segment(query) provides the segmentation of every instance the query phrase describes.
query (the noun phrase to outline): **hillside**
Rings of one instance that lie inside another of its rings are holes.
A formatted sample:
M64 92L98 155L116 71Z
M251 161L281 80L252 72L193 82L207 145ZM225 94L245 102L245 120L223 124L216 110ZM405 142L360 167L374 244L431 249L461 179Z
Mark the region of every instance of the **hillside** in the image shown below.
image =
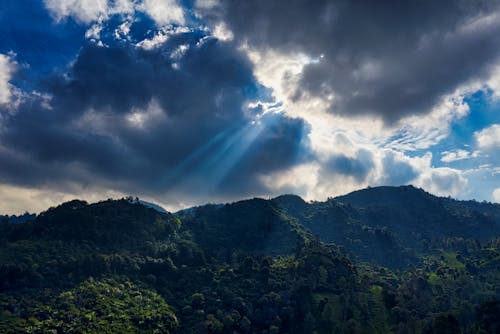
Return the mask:
M497 207L491 206L484 212L461 202L438 198L414 188L395 188L371 189L323 202L305 202L299 196L285 195L271 200L253 199L222 205L206 205L172 214L129 199L110 200L92 204L75 200L47 210L31 221L0 224L0 333L94 332L123 333L473 333L495 333L499 330L500 259L498 226L490 219ZM469 231L458 224L466 224L475 231ZM414 196L416 206L408 208ZM433 214L441 219L439 225Z
M361 190L323 202L305 203L299 196L287 195L277 197L273 201L289 215L295 218L314 235L318 235L322 241L334 243L343 247L353 255L362 260L396 268L402 268L420 263L422 255L437 254L443 240L450 238L472 239L486 242L500 235L500 224L493 218L500 214L500 205L481 203L474 207L470 203L437 197L411 186L401 187L380 187Z
M251 199L221 206L211 205L199 207L188 215L180 215L180 219L186 224L193 235L195 241L210 253L226 259L230 257L232 252L236 250L246 253L274 255L285 255L293 253L298 245L304 243L307 234L303 227L294 220L282 213L272 202L260 199Z

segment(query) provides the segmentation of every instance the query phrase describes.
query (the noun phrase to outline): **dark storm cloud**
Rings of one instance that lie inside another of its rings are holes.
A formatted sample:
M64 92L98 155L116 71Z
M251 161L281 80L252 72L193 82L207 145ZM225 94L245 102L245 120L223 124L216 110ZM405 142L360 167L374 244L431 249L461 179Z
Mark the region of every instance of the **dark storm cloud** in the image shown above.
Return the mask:
M231 44L221 42L198 31L172 34L165 44L151 50L145 50L128 41L108 41L106 48L90 42L84 45L75 61L66 69L43 81L37 89L50 95L50 108L44 107L44 97L35 96L27 97L15 113L4 118L0 135L0 181L7 183L29 186L35 186L51 184L55 187L66 182L111 184L117 190L147 193L164 193L176 185L179 192L191 192L193 200L201 189L210 184L213 192L248 194L262 189L258 174L286 168L297 161L297 152L306 148L308 128L304 121L280 115L262 114L262 110L247 108L248 102L270 95L255 79L248 58ZM225 182L228 178L244 182ZM213 175L212 181L206 175Z
M234 34L236 40L248 42L250 46L265 49L271 48L287 54L301 52L319 60L306 66L295 97L313 95L323 97L333 94L333 102L330 107L331 112L349 116L367 114L379 116L389 123L411 114L428 113L444 94L450 94L460 85L485 76L492 62L498 60L500 47L499 1L446 0L442 1L427 0L421 1L332 1L322 0L314 1L302 0L280 1L257 0L241 1L221 0L217 6L210 10L200 10L205 19L213 24L222 20Z

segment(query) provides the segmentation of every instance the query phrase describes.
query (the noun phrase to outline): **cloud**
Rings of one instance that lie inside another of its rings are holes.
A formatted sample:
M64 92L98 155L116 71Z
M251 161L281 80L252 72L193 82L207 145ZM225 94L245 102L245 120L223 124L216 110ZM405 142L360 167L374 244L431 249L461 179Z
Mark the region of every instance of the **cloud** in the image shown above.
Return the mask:
M441 161L447 163L468 159L472 157L474 155L470 152L462 149L456 149L458 150L449 151L445 151L441 153L442 157L441 156Z
M296 193L309 200L323 200L333 196L341 195L368 186L412 184L438 196L452 196L462 198L470 198L471 194L468 188L468 175L461 170L444 167L432 167L432 155L429 151L421 156L410 157L400 152L388 149L378 148L371 148L369 151L361 146L351 143L356 149L354 155L348 156L341 153L335 153L324 161L319 159L292 166L287 170L269 174L263 177L263 181L274 194L287 193Z
M343 1L318 1L294 0L284 4L278 1L257 0L241 2L221 0L217 4L198 9L200 15L214 26L223 21L236 39L253 48L265 53L269 49L281 54L305 54L312 60L304 66L295 94L296 99L320 97L329 107L331 113L346 116L372 115L384 119L388 125L408 116L429 113L441 100L443 96L453 93L456 89L473 81L486 79L492 70L491 65L498 61L500 42L496 37L500 32L498 2L451 1L421 1L417 3L409 1L377 3L370 1L353 2Z
M25 212L29 209L29 213L39 213L46 210L50 207L56 206L64 202L72 200L76 198L92 202L108 198L119 198L127 195L122 193L106 189L87 187L88 188L76 186L72 188L72 192L65 192L50 188L31 188L2 184L0 188L0 201L2 205L1 209L9 211L5 212L0 211L0 214L21 214Z
M297 194L308 200L325 200L330 197L344 194L359 189L368 185L366 181L359 181L351 175L325 171L321 163L314 161L293 166L286 170L264 175L261 177L262 181L270 190L269 195L280 195L286 193L292 193Z
M434 194L444 196L461 196L466 189L468 182L461 171L459 170L443 167L439 168L434 168L422 173L415 184Z
M11 91L11 85L9 82L11 79L13 72L15 68L15 65L9 56L0 54L0 105L4 105L9 103L11 99L12 92Z
M466 177L469 185L460 198L465 199L474 199L491 201L493 192L500 182L500 168L498 163L494 164L483 164L471 169L464 170L463 176Z
M365 149L361 149L356 152L355 156L351 157L342 154L331 157L324 164L322 170L323 178L327 178L328 174L335 173L353 177L357 182L363 182L374 167L373 154L369 151Z
M129 193L163 199L161 203L171 208L167 200L177 203L196 203L265 194L270 190L260 180L262 175L286 169L307 156L309 127L305 121L262 107L269 98L267 90L255 80L249 59L233 45L207 36L203 30L178 30L171 33L166 41L151 49L145 49L137 45L138 41L125 42L118 40L103 46L90 42L83 45L76 59L66 68L45 79L37 88L49 97L49 101L40 95L32 94L21 104L16 112L5 119L5 128L0 134L0 183L27 189L51 189L64 195L80 191L72 184L83 185L97 184L120 193Z
M478 148L486 150L495 149L500 149L500 124L495 124L474 133Z
M102 22L107 20L114 15L133 15L137 12L144 13L153 19L158 26L166 26L172 24L185 24L184 10L176 0L146 0L140 1L124 0L44 0L44 5L58 23L69 17L73 18L80 23L85 24L89 24L93 22Z
M389 150L387 150L382 160L382 176L379 182L380 185L405 185L410 183L417 177L419 173L417 169L411 164L411 159L408 158L401 153Z
M438 104L433 107L425 117L413 115L403 118L389 131L385 130L387 140L385 145L390 148L403 151L414 151L428 149L438 144L450 135L450 128L452 124L466 116L470 113L470 108L468 104L464 102L464 98L469 94L476 90L469 88L462 88L450 94L442 97Z
M111 190L119 194L131 194L150 198L170 208L211 201L294 192L311 199L323 199L371 185L414 184L437 194L490 199L498 176L496 125L491 125L492 116L477 126L486 127L473 135L460 133L452 126L478 116L473 93L482 90L489 97L497 98L500 48L498 1L433 1L388 3L292 0L287 2L256 0L245 1L115 0L46 0L27 4L29 0L6 3L2 16L0 54L16 51L15 61L9 56L0 56L0 104L2 111L0 135L0 185L23 197L39 191L46 195L53 190L55 200ZM463 170L439 167L449 163L469 169ZM476 165L491 164L489 171Z
M386 151L382 163L382 177L376 184L385 184L392 185L411 184L420 187L431 193L441 196L451 196L463 198L464 193L467 189L468 181L463 171L456 169L445 167L434 167L432 164L432 153L428 152L421 156L410 157L398 152L390 151Z
M69 16L73 17L77 20L83 23L89 23L93 21L96 21L101 17L108 15L109 7L108 0L44 0L45 6L57 21L60 21Z
M174 23L179 24L184 24L185 21L183 9L176 0L144 0L142 5L140 8L152 18L160 26Z
M493 201L496 203L500 203L500 188L496 188L493 192L492 195Z

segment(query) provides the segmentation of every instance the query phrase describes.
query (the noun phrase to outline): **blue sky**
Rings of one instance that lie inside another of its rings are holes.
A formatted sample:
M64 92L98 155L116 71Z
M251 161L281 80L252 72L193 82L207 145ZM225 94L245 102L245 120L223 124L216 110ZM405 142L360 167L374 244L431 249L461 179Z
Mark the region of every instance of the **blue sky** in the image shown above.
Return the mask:
M74 197L91 200L132 195L156 202L171 210L206 202L230 201L253 196L267 197L293 192L309 200L321 200L369 186L413 184L437 195L500 202L500 40L500 1L401 1L396 4L339 1L200 0L11 0L0 8L0 213L36 212Z

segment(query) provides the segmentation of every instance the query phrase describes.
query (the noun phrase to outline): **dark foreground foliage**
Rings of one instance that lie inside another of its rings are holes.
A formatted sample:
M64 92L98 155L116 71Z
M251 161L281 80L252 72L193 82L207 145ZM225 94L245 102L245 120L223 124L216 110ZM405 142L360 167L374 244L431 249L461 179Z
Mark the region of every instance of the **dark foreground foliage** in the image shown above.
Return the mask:
M73 201L48 210L31 221L13 224L5 221L0 225L0 333L498 333L500 329L500 242L497 227L498 207L489 205L484 212L479 205L436 198L406 187L407 196L422 196L415 209L377 194L378 202L372 206L361 196L308 204L295 196L286 196L268 201L256 199L225 205L210 205L188 210L175 215L161 212L129 200L106 201L90 205L81 201ZM464 229L463 224L472 225L476 231ZM438 223L432 212L441 219Z

